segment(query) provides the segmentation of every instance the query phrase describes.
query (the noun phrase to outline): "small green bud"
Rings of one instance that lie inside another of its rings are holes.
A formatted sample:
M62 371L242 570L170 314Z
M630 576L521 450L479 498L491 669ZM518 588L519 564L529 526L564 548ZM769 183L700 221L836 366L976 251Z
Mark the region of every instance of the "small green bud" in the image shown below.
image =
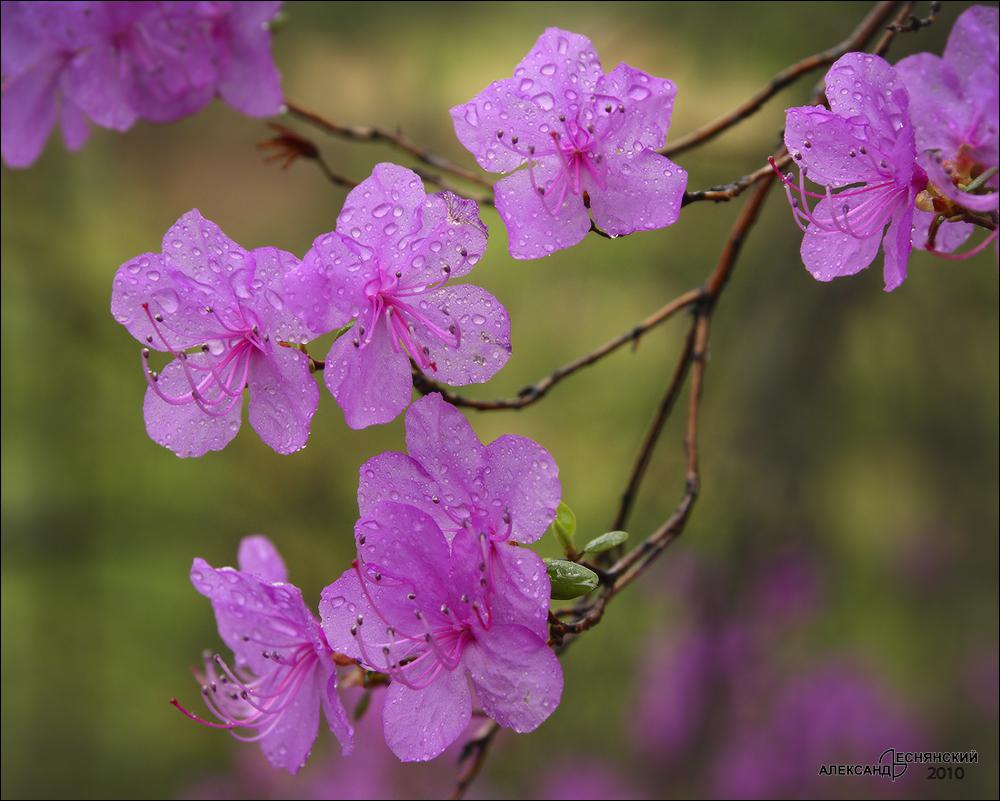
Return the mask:
M557 510L555 519L549 527L565 553L574 554L574 538L577 525L576 516L570 507L564 502L560 502Z
M598 586L599 578L592 570L576 563L557 559L544 559L551 584L551 597L555 600L569 600L589 593Z
M582 554L596 554L604 552L623 544L629 537L628 533L624 531L612 531L601 535L590 541L584 548Z

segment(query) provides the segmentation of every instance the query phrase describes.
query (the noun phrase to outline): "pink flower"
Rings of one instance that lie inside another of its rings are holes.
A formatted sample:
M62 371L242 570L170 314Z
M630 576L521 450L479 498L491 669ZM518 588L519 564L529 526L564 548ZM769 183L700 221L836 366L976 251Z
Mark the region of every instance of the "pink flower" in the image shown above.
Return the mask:
M494 602L503 591L481 537L470 529L461 529L450 543L431 517L414 507L383 501L358 521L355 531L358 553L356 565L323 591L320 610L324 631L332 648L355 659L367 669L380 671L392 677L382 715L386 742L402 761L426 761L440 754L464 731L471 718L473 688L484 711L499 724L523 733L536 729L558 706L562 689L561 665L543 638L526 625L500 620Z
M161 254L146 253L123 264L115 275L111 307L113 317L143 344L142 363L148 386L143 409L149 437L180 456L199 456L225 447L239 431L244 387L250 390L249 417L251 425L268 445L283 455L304 448L319 394L306 357L296 346L306 340L307 330L288 309L281 293L283 276L298 263L293 255L274 248L261 248L248 252L227 237L218 227L194 209L180 218L164 237ZM159 374L149 369L150 348L170 353L174 358Z
M0 22L2 37L2 150L4 162L13 167L27 167L36 160L58 118L67 148L80 149L89 135L88 122L117 131L127 130L140 118L155 122L170 122L198 111L217 94L239 111L256 117L278 113L282 104L280 77L271 59L268 23L279 10L281 2L3 2Z
M878 56L850 52L838 60L826 75L826 93L831 109L820 106L791 108L787 111L785 143L800 171L798 186L782 175L795 220L805 233L800 251L806 268L817 280L826 281L860 272L873 261L881 244L883 249L885 291L891 291L905 281L916 195L926 184L926 174L917 164L913 127L908 114L909 98L894 69ZM823 195L806 190L805 179L826 189ZM813 209L809 209L809 198L820 199Z
M405 409L412 395L411 361L429 377L447 384L460 385L486 382L508 361L510 324L506 310L494 296L474 285L450 285L450 280L467 274L478 262L486 247L487 230L479 217L477 203L444 192L427 196L417 174L393 163L376 164L371 176L349 193L334 231L318 237L298 267L285 278L285 293L291 307L314 334L322 334L350 324L352 329L335 341L327 355L324 373L325 383L342 408L348 425L354 429L391 421Z
M210 727L228 730L239 740L259 742L270 763L294 774L305 763L318 731L320 706L345 755L352 749L353 730L336 692L337 680L331 650L321 628L303 601L300 589L288 583L285 565L272 543L263 536L251 536L240 542L239 568L214 568L202 559L194 559L190 575L193 586L212 601L220 635L236 657L232 668L217 654L205 655L204 674L199 677L205 702L218 722L202 719L173 702L187 716Z
M461 412L434 393L414 403L406 413L406 441L408 453L386 452L374 457L361 467L358 494L360 515L369 515L380 502L390 500L408 504L431 516L450 541L463 531L480 540L483 553L489 556L494 583L502 588L493 599L493 615L502 622L517 622L528 627L540 637L546 637L550 589L544 562L529 549L509 546L534 542L540 538L554 518L562 494L557 464L547 450L528 438L507 434L484 447Z
M962 13L954 25L942 58L929 53L920 53L901 60L895 67L900 79L910 94L910 115L914 124L918 151L926 152L922 161L936 190L947 199L967 208L982 211L995 211L998 203L998 180L995 174L986 184L987 195L975 195L959 192L954 182L967 184L987 170L998 167L998 102L1000 98L1000 82L998 78L998 22L1000 14L995 7L973 6ZM951 253L973 233L973 226L965 222L934 221L940 216L935 211L918 210L915 217L914 246L942 253Z
M508 229L511 256L521 259L539 258L579 243L591 228L591 219L612 237L664 227L677 221L688 176L684 170L656 152L665 142L676 89L671 81L650 76L623 63L605 75L589 38L556 28L547 29L515 70L513 78L496 81L469 102L451 109L457 137L486 171L509 174L495 183L495 204Z

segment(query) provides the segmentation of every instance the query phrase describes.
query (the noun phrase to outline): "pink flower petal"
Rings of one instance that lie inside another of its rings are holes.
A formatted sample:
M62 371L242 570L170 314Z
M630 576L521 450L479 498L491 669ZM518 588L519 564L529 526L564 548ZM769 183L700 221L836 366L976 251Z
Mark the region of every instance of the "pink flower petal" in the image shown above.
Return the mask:
M380 323L371 334L368 344L358 344L360 333L353 328L335 341L327 356L324 371L324 382L343 410L348 427L359 429L391 421L405 409L412 395L412 381L408 357L404 350L394 350L391 338L385 326Z
M439 755L461 735L471 720L471 695L464 670L459 669L451 672L443 670L429 686L418 691L395 681L389 686L383 712L383 724L386 742L395 755L404 762L427 761Z
M490 630L477 634L477 638L466 650L463 661L468 669L480 703L485 711L499 724L521 733L533 731L547 719L559 704L563 686L562 670L558 659L542 639L523 626L495 624Z

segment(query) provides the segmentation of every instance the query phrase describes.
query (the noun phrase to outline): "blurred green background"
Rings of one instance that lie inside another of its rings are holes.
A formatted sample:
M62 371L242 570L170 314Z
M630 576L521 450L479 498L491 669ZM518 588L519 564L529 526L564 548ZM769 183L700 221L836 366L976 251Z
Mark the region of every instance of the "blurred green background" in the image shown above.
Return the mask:
M136 343L108 314L112 274L126 258L157 247L165 229L194 206L247 248L272 244L302 255L316 235L332 229L344 195L307 162L285 171L264 163L254 144L269 136L264 124L217 104L170 127L141 124L124 136L97 129L82 152L68 155L55 140L32 170L2 170L2 789L4 797L157 797L186 793L201 777L221 773L251 747L191 724L167 704L172 695L198 705L190 668L218 640L209 606L186 581L192 556L231 564L239 538L254 531L272 536L311 600L351 559L357 466L375 452L402 448L402 423L352 432L325 390L306 451L281 458L245 429L224 452L182 461L147 439L140 410L144 388ZM917 781L909 794L989 798L997 794L998 291L994 252L954 264L915 253L905 286L888 296L881 291L880 266L832 285L813 282L797 258L800 236L779 193L774 191L715 317L702 420L703 494L687 532L664 560L694 560L717 577L710 602L716 620L740 620L744 592L774 555L792 548L806 556L823 587L821 607L771 655L789 677L843 653L861 661L917 723L926 749L979 749L980 761L961 782ZM274 39L287 97L343 123L400 126L414 139L466 166L473 162L453 137L447 110L510 72L546 25L587 33L608 68L623 60L679 85L671 133L681 135L734 106L788 63L843 39L865 12L866 3L586 3L406 4L289 3L289 26ZM506 253L506 232L493 210L483 212L492 236L487 256L471 277L506 303L513 321L513 359L489 385L467 391L479 397L505 396L622 330L706 276L741 202L695 205L672 228L611 242L595 237L540 262L514 262ZM539 733L500 738L483 786L518 795L535 793L546 764L597 753L616 771L635 771L634 700L648 648L698 617L680 598L679 580L667 569L652 572L611 607L605 621L567 654L564 704ZM534 437L552 451L584 534L598 534L609 524L633 456L683 338L679 319L556 388L547 399L519 413L473 414L470 419L484 441L508 432ZM785 107L806 101L814 82L803 80L735 131L680 159L695 189L731 179L756 167L777 142ZM629 529L641 537L669 514L683 486L680 413L662 438ZM387 148L321 139L311 132L335 170L361 180L378 160L406 160ZM710 772L681 765L645 790L653 797L713 794ZM896 40L891 59L923 49L939 52L962 3L947 3L937 26ZM842 778L823 785L830 796L861 793L863 786Z

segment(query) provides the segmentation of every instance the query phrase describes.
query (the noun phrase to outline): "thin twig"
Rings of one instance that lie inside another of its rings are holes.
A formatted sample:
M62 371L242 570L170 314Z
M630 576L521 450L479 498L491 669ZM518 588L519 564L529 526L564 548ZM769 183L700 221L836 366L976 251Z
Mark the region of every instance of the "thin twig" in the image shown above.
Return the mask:
M290 101L285 101L289 114L308 123L330 135L358 142L376 142L388 144L439 171L483 187L492 188L492 183L481 175L458 165L415 144L399 131L394 133L375 126L345 126L325 118L319 114Z
M639 488L651 458L653 450L679 396L691 364L694 345L695 326L693 325L687 336L684 349L678 360L656 412L644 437L630 473L629 480L623 493L618 511L608 530L620 530L625 527Z
M464 746L458 762L463 766L460 771L456 785L450 797L452 799L461 799L480 771L493 741L499 731L499 726L494 720L487 720L472 738Z
M559 382L580 370L597 362L629 343L637 343L646 332L667 320L679 311L696 303L703 298L703 289L692 289L678 296L628 330L595 349L557 369L544 378L522 389L516 397L491 400L475 400L452 392L418 372L414 373L414 386L421 393L439 392L451 404L481 411L490 411L506 409L520 409L539 401Z
M757 93L726 114L669 144L659 152L666 156L674 156L710 141L755 113L771 98L801 77L824 66L831 64L846 53L856 49L879 29L893 12L897 2L888 1L878 3L844 41L819 53L810 56L784 69L778 73Z

